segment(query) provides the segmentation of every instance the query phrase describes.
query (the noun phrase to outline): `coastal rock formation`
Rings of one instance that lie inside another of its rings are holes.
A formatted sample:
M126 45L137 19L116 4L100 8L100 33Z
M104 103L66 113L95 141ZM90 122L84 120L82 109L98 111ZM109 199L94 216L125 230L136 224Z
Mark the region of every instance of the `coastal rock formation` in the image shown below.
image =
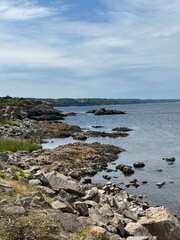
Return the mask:
M83 133L75 133L77 134L73 134L72 137L73 139L78 140L84 141L85 140L89 137L85 136L87 135Z
M26 119L22 120L16 120L9 123L11 124L7 124L0 126L0 137L2 136L6 138L10 137L13 138L18 138L31 139L36 142L40 142L43 140L41 139L50 138L58 138L56 137L62 138L69 137L74 134L77 133L81 132L81 128L80 127L59 122L38 121L35 120Z
M85 240L95 240L99 239L112 240L178 240L180 235L180 228L179 221L173 216L163 207L151 207L147 202L143 202L143 195L137 196L130 195L124 191L122 185L114 183L108 182L104 185L91 183L91 178L87 175L93 175L99 171L107 169L107 173L112 170L107 168L108 162L116 160L123 149L107 144L94 143L88 144L77 142L76 143L63 145L53 149L43 149L31 152L25 151L10 152L0 153L0 239L13 240L21 239L28 240L43 240L47 239L56 240L62 239ZM38 142L44 138L49 137L67 137L76 134L84 134L78 126L72 126L58 122L38 121L41 119L46 119L55 114L45 108L43 111L36 105L32 111L27 107L27 111L20 111L21 105L25 104L25 108L28 104L21 100L17 109L13 109L12 98L8 99L11 104L4 105L0 110L7 109L1 112L4 118L11 119L15 117L15 121L5 124L0 127L0 133L2 137L27 138ZM133 173L134 171L131 166L121 164L116 167L126 174ZM129 185L138 187L139 183L136 179L132 179ZM28 113L34 118L39 120L26 119ZM108 174L105 179L109 179Z
M35 239L39 240L48 239L63 239L62 236L71 239L79 239L79 232L83 232L85 236L81 239L112 239L126 240L130 239L167 240L178 240L180 228L178 220L174 217L163 207L151 207L144 211L144 204L140 198L132 196L123 191L118 184L107 183L104 187L100 185L96 187L90 184L82 184L78 183L71 178L57 172L52 171L45 174L42 172L47 181L42 181L40 185L33 188L26 183L20 181L12 180L13 175L6 176L5 179L0 178L0 200L1 204L0 213L1 220L0 225L0 237L10 240L23 239L25 235L30 239ZM29 173L27 177L29 180L37 178L37 173L32 174L32 170L28 169ZM49 192L44 192L43 188L46 188L48 182L49 188L53 193L49 199ZM10 195L7 189L13 189ZM85 197L81 197L82 192ZM41 222L41 228L38 227Z
M106 110L105 108L101 108L99 109L95 109L87 111L86 113L93 113L95 115L112 115L121 114L125 114L126 112L115 110Z
M57 120L64 119L65 114L63 114L58 110L53 108L53 107L50 103L40 100L27 99L19 98L8 98L0 107L0 112L2 117L6 119L19 119L21 120L27 118L35 120Z
M119 132L125 132L132 131L132 129L125 127L115 127L117 128L113 128L112 131L119 131L117 132L121 131Z
M6 158L3 154L3 159L6 159L7 164L15 161L18 166L24 169L31 166L35 165L37 167L32 169L32 171L37 171L39 165L45 172L48 171L57 171L76 178L81 176L88 175L93 175L99 171L104 169L107 167L107 163L115 160L118 158L118 154L125 150L118 147L112 146L114 145L96 143L88 144L78 142L61 146L54 149L43 149L30 153L27 152L7 153ZM40 181L43 179L39 179Z
M98 131L88 131L84 134L87 136L92 137L107 137L114 138L123 137L127 137L128 135L127 133L123 132L114 132L110 133Z
M144 203L141 196L137 197L126 193L120 184L108 182L104 185L97 184L95 187L92 183L82 184L68 176L71 170L80 172L80 176L88 174L89 169L94 170L99 165L98 170L104 168L108 161L114 160L122 150L114 146L96 143L90 144L75 143L65 145L52 150L47 150L43 149L30 153L23 151L12 153L0 153L0 163L3 163L3 167L0 171L0 201L1 205L0 212L0 237L10 240L25 239L26 235L30 239L38 239L36 240L50 239L54 240L59 239L79 239L79 233L84 232L85 236L82 240L100 238L109 240L117 239L121 240L134 239L165 240L178 240L180 228L178 220L174 217L164 208L151 207L146 203ZM135 178L132 183L138 183ZM38 227L41 222L41 228Z

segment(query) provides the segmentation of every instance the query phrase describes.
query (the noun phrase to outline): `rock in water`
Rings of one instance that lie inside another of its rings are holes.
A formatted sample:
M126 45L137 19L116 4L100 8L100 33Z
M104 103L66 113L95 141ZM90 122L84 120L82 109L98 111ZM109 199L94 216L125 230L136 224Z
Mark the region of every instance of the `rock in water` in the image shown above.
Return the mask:
M136 168L142 168L146 165L142 162L140 161L136 162L132 165Z
M166 183L163 181L159 181L161 182L157 182L156 185L160 188Z
M175 157L166 157L162 159L165 160L168 162L174 162L175 161Z

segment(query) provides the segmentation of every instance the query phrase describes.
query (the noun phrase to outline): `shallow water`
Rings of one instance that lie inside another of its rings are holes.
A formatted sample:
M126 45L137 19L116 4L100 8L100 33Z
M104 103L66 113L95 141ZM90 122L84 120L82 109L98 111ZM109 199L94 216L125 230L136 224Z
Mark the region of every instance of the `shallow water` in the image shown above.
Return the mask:
M128 113L124 115L115 115L97 116L85 113L87 110L92 109L99 108L99 106L83 107L72 107L60 108L60 110L77 112L77 116L69 116L64 120L69 124L78 125L83 128L109 132L113 127L128 127L133 129L133 131L129 132L129 136L124 138L88 138L87 143L95 142L106 143L115 145L124 148L126 151L120 154L116 164L120 164L120 163L132 165L135 161L143 161L146 165L144 169L137 169L134 174L129 177L125 177L120 171L108 173L112 178L111 182L122 182L126 183L135 178L141 181L146 180L148 183L137 188L131 187L127 190L129 193L137 195L147 195L147 201L154 205L164 205L170 209L175 214L180 215L180 148L180 103L155 103L153 104L140 104L108 106L101 106L107 109L115 109L125 111ZM74 142L73 138L68 138L64 139L51 139L55 142L47 144L44 144L43 147L56 147L56 146ZM100 172L92 178L93 182L107 182L102 177L106 172ZM161 159L166 156L173 156L177 159L171 166L165 161ZM167 183L160 189L156 187L156 182L163 180ZM93 125L101 125L105 127L98 129L91 128ZM115 165L110 163L109 168L115 169ZM162 169L162 172L158 172L157 169Z

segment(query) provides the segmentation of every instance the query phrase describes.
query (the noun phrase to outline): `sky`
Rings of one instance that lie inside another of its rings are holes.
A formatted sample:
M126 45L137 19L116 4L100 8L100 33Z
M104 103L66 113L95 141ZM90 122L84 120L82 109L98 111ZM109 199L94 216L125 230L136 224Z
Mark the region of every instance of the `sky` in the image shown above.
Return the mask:
M180 0L54 0L0 0L0 96L10 95L14 97L63 98L69 97L74 98L129 98L154 99L165 98L171 99L180 98Z

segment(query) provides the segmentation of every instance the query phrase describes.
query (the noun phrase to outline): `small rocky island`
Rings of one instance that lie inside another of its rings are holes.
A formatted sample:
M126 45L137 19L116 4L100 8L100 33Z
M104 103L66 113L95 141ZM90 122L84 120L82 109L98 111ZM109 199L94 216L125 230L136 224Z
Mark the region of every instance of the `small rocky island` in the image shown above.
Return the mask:
M108 162L115 161L124 149L108 144L93 143L89 144L80 142L64 145L53 149L47 149L12 151L0 151L0 239L5 240L57 240L61 239L86 240L178 240L180 235L180 229L179 220L175 217L163 206L153 207L143 200L143 196L133 196L126 193L124 185L108 182L104 185L91 183L91 176L104 169L108 170L107 166ZM68 137L77 134L83 134L82 129L77 126L72 126L62 122L52 121L63 118L68 114L54 109L49 103L27 99L0 98L0 142L9 139L16 141L28 141L32 143L41 143L43 139L54 137ZM134 171L132 166L118 165L115 170L122 171L127 175L127 171ZM113 131L127 134L125 133L131 129L125 128L117 128ZM141 161L134 164L134 168L145 167ZM139 184L135 180L131 184ZM95 134L91 132L89 136Z
M121 114L125 114L127 113L123 111L113 110L106 110L105 108L101 108L99 109L95 109L87 111L86 113L93 113L95 115L114 115Z

